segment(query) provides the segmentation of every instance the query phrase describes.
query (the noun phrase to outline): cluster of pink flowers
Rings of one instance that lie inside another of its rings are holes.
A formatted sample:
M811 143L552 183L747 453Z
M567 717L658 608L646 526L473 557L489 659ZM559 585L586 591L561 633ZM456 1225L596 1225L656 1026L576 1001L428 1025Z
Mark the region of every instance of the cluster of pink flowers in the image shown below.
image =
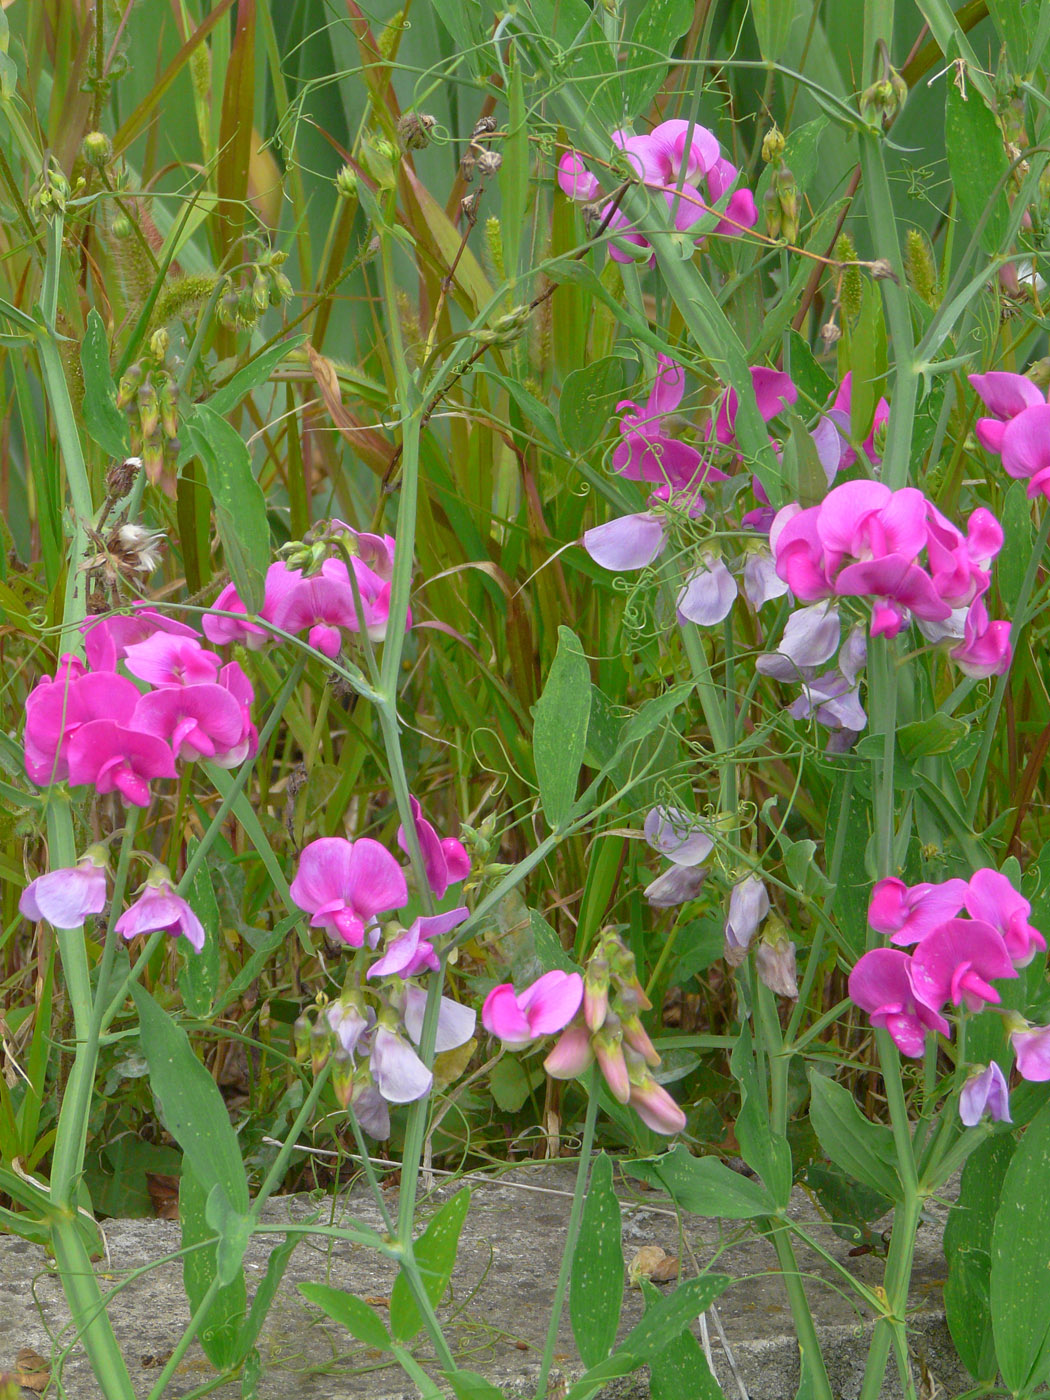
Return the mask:
M966 674L979 677L1004 673L1010 662L1009 622L990 622L984 598L990 583L990 565L1002 546L1002 529L988 510L979 507L970 517L965 536L918 490L910 487L895 491L878 482L858 479L833 488L818 507L787 506L777 513L769 533L777 573L797 599L809 603L844 597L863 597L871 600L871 635L897 636L912 616L929 641L956 640L949 654ZM926 566L918 562L925 552Z
M45 920L61 931L81 928L88 916L100 914L105 908L107 900L107 860L104 848L95 846L90 848L74 867L56 869L36 878L24 890L19 903L20 912L28 919L35 921ZM195 952L201 952L205 941L205 931L189 904L176 893L168 871L159 864L153 867L137 898L116 921L116 931L128 940L145 933L162 931L186 937Z
M1013 478L1027 480L1027 495L1032 498L1040 494L1050 499L1050 405L1045 394L1027 376L1001 371L969 376L971 384L993 416L977 419L975 430L978 439L989 452L1001 456L1004 471Z
M872 1024L885 1028L904 1055L921 1056L928 1030L949 1036L952 1031L942 1012L949 1005L975 1012L1002 1000L993 982L1015 976L1047 943L1042 934L1029 923L1030 905L1002 873L986 868L978 870L968 882L959 878L909 887L897 878L884 879L874 887L869 907L869 924L897 946L872 950L859 959L848 981L852 1000L869 1014ZM1050 1080L1050 1027L1033 1027L1011 1013L1005 1019L1021 1076L1031 1080ZM964 1122L972 1125L986 1109L998 1118L1008 1117L1004 1079L983 1066L968 1085L961 1107ZM901 949L914 945L911 954Z
M311 915L311 924L353 948L375 951L383 937L382 953L368 964L362 978L325 1010L323 1023L305 1027L304 1042L318 1067L334 1051L333 1084L343 1106L353 1110L363 1128L378 1139L390 1136L388 1104L409 1103L429 1092L434 1077L413 1048L420 1043L426 1000L426 990L408 979L441 967L434 941L445 937L469 916L465 905L433 916L419 916L405 929L395 922L383 930L378 917L402 910L410 899L405 870L382 844L366 836L355 841L333 837L314 840L303 851L289 891L298 907ZM414 797L410 804L429 889L438 899L470 872L470 858L457 838L440 838ZM462 1046L472 1037L477 1014L451 999L442 996L438 1015L436 1050L440 1052ZM397 840L403 850L409 849L405 828L399 828Z
M758 218L753 194L746 188L734 189L740 171L723 155L717 138L708 129L677 118L657 124L648 135L635 136L624 130L613 131L611 140L623 152L630 166L645 185L662 193L677 231L689 233L728 195L728 201L714 228L716 234L736 235L755 226ZM557 178L561 190L572 199L590 204L601 198L601 184L578 153L570 150L560 158ZM652 246L618 208L612 213L607 226L617 234L609 246L610 257L624 263L635 260L627 244L644 251ZM605 218L608 205L599 207L599 218ZM695 236L698 244L704 239L702 233Z
M547 973L518 994L509 982L494 987L483 1004L482 1021L487 1031L513 1050L528 1048L541 1038L560 1032L559 1038L544 1060L545 1071L554 1078L574 1078L585 1072L596 1059L611 1094L620 1103L632 1107L651 1130L668 1136L681 1131L687 1122L683 1112L652 1074L661 1061L638 1015L652 1007L637 978L633 956L612 931L604 930L583 974L555 970Z
M24 751L27 776L41 786L64 781L73 786L93 786L98 793L119 792L125 804L148 807L153 779L176 777L176 764L204 758L222 767L233 767L255 752L258 737L250 715L254 689L241 667L204 648L195 630L144 606L127 615L88 620L85 625L87 666L72 654L63 656L54 678L42 678L27 697ZM116 670L121 662L128 675Z
M324 556L317 572L306 575L278 560L267 571L263 603L258 616L282 631L295 634L307 632L310 646L334 659L343 647L343 634L364 631L372 641L383 641L388 626L395 543L394 538L359 532L337 519L328 524L328 536L342 544L347 558ZM215 644L238 642L255 650L274 638L271 631L247 620L247 608L231 583L219 595L214 604L215 612L206 614L202 622L206 636ZM245 618L223 616L219 613L242 614Z

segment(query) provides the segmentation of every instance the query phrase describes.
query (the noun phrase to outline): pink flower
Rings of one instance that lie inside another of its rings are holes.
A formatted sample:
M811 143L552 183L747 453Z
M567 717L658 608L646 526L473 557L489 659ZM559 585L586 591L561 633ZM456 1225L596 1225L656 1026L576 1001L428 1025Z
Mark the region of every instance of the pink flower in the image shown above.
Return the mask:
M143 641L158 632L185 638L194 638L198 635L191 626L170 618L148 605L135 604L129 613L102 617L90 617L81 625L85 638L85 652L91 670L113 672L129 646Z
M686 1125L686 1115L666 1090L659 1084L648 1070L641 1067L629 1048L624 1052L628 1057L630 1088L628 1103L652 1131L668 1136L683 1131Z
M418 917L411 926L388 944L383 956L367 970L367 978L396 975L407 979L426 969L436 971L441 964L430 940L448 932L466 919L469 912L466 907L460 907L442 914Z
M1032 906L1013 886L1006 876L990 868L983 868L974 873L966 889L964 901L966 909L973 919L982 921L992 926L1001 936L1013 965L1018 967L1027 965L1038 951L1046 950L1047 944L1045 937L1028 922Z
M202 629L209 640L214 644L240 643L252 650L258 649L274 638L269 630L247 620L247 608L231 583L218 595L212 607L217 611L205 613L202 618ZM283 597L302 577L301 571L289 569L281 560L269 565L265 579L264 600L258 616L264 620L273 622L277 608ZM244 621L234 618L218 616L217 612L232 612L244 615Z
M1009 1032L1009 1037L1016 1056L1017 1069L1023 1078L1031 1082L1050 1082L1050 1026L1032 1026L1015 1016L1007 1025L1013 1025Z
M297 906L312 915L311 926L324 928L332 935L355 947L363 946L366 923L381 912L400 909L407 903L408 895L404 874L397 862L381 844L367 837L353 842L341 837L316 839L303 850L297 872L290 887L290 893Z
M961 1092L959 1104L960 1119L965 1126L974 1127L986 1113L992 1121L1011 1122L1009 1107L1009 1089L1002 1071L997 1063L993 1062L986 1067L971 1074Z
M852 371L848 371L843 378L825 415L837 426L843 441L843 447L837 470L847 471L857 460L857 454L849 442L851 418L852 382ZM888 422L889 406L884 396L880 398L875 410L871 431L863 444L863 450L872 466L877 466L882 459L875 453L874 442L875 435Z
M100 672L84 673L78 661L75 666L63 665L53 680L42 679L27 696L24 741L26 773L39 786L67 780L69 776L68 753L71 740L80 728L91 721L105 719L128 725L141 693L131 681L114 673Z
M918 945L911 959L910 976L916 997L927 1006L938 1010L948 1001L977 1013L987 1003L998 1004L1002 998L989 979L1014 978L1017 974L1003 940L992 926L982 921L949 919L927 934Z
M502 1040L508 1049L520 1049L539 1038L561 1031L577 1013L583 997L583 981L579 973L551 970L517 995L510 983L495 986L485 999L482 1011L482 1022L488 1032Z
M141 895L117 920L116 931L129 940L139 935L157 931L167 932L174 936L181 934L186 937L195 951L202 952L205 940L205 931L188 903L177 895L166 873L159 868L151 874Z
M849 995L860 1008L868 1012L872 1025L886 1029L903 1054L914 1057L922 1056L927 1031L932 1030L948 1036L950 1032L949 1024L938 1012L918 997L911 979L911 958L902 951L895 949L875 949L862 956L855 966L849 978Z
M150 685L163 687L190 686L215 682L221 663L217 655L204 649L196 638L178 637L162 631L156 631L142 641L126 645L124 649L124 662L129 672Z
M678 491L693 486L697 479L722 479L724 474L713 469L704 470L703 456L694 446L667 435L663 430L662 419L679 407L684 391L685 376L681 366L663 355L657 355L658 373L644 409L629 400L620 401L616 408L622 415L619 427L621 441L613 452L613 468L627 479L667 485Z
M1012 659L1011 624L1006 621L989 621L987 608L982 598L976 598L967 609L964 620L963 641L948 653L965 674L978 679L1007 673Z
M868 921L872 928L881 933L891 935L891 943L906 946L920 941L937 927L956 916L967 900L968 884L960 879L953 879L937 884L920 884L910 888L901 880L890 877L878 882L872 890L868 913Z
M68 749L68 779L71 785L93 785L100 794L119 791L125 804L147 808L151 799L149 784L154 778L171 778L176 776L173 753L168 744L158 737L108 719L96 719L79 726L70 739Z
M415 829L421 852L428 884L436 899L442 900L450 884L462 881L470 872L470 861L465 848L459 840L453 837L439 838L434 827L422 814L421 805L415 797L409 797ZM407 854L408 846L404 828L400 826L397 835L398 846Z
M169 742L176 758L186 763L205 757L222 767L232 767L243 757L246 750L244 713L236 698L220 684L195 684L183 686L166 686L140 697L133 716L133 728Z
M88 915L101 913L106 903L106 853L99 847L91 847L74 867L58 869L37 877L24 889L19 902L19 909L23 916L33 921L46 920L55 928L69 930L80 928Z
M987 450L995 455L1001 453L1006 425L1030 408L1042 406L1047 402L1046 397L1032 381L1024 375L1000 371L993 371L989 373L969 376L970 383L994 416L987 418L979 418L975 425L976 437Z

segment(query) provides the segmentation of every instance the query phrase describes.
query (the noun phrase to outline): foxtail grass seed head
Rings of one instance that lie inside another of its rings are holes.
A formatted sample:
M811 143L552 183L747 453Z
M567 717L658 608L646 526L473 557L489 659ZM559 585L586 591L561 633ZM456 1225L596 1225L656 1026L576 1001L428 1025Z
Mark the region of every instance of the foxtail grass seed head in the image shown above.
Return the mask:
M939 279L930 248L924 235L918 228L908 228L905 239L905 267L908 283L920 298L929 306L936 307L940 301Z
M860 269L856 266L857 256L856 247L848 233L842 232L836 242L834 256L836 261L842 265L841 272L838 299L844 313L852 322L861 312L863 285Z

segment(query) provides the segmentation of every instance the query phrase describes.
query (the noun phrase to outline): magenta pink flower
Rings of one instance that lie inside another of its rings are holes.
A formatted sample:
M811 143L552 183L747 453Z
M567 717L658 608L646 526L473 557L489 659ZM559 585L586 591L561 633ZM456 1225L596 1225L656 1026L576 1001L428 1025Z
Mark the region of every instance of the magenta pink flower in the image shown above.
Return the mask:
M296 633L309 629L308 644L333 660L342 648L342 631L357 631L357 618L353 594L348 581L323 572L308 578L301 578L281 596L275 607L274 624L285 632Z
M993 371L988 373L969 376L970 383L991 413L991 417L978 419L975 425L976 436L986 450L997 455L1002 453L1006 425L1029 409L1046 405L1046 395L1025 375L1001 371Z
M749 367L753 389L760 414L766 424L797 402L798 388L787 373L764 366ZM736 445L735 423L739 405L736 389L729 388L722 397L714 422L714 437L722 445Z
M644 409L630 400L619 401L617 409L622 415L619 427L621 441L613 452L613 468L627 479L667 485L675 491L687 490L702 481L724 479L725 474L705 464L701 453L692 445L667 435L663 428L663 419L679 407L684 391L685 376L681 366L663 355L657 355L658 372Z
M78 662L74 665L63 664L53 680L42 679L27 697L24 742L26 773L33 782L44 785L69 779L68 751L70 743L79 728L90 722L104 718L128 725L141 693L131 681L115 673L99 672L85 673Z
M320 927L352 946L362 947L364 940L366 924L381 912L398 910L407 903L408 893L404 873L392 855L377 841L365 837L353 842L343 838L333 837L316 839L303 850L296 875L290 887L291 895L297 906L312 915L311 926Z
M991 372L984 375L970 375L970 382L992 412L993 417L978 419L975 429L978 439L988 451L1001 455L1004 469L1011 477L1028 480L1027 493L1031 498L1039 494L1050 496L1050 446L1047 441L1050 430L1050 407L1044 394L1026 376L1002 372Z
M93 785L100 794L119 791L125 804L147 808L151 799L149 784L153 779L176 777L173 753L168 744L158 737L108 719L96 719L79 726L68 742L68 779L71 785Z
M33 921L46 920L58 929L69 930L81 928L87 916L102 912L106 903L106 856L103 849L97 846L89 849L75 867L58 869L37 877L24 889L19 902L19 908L24 917Z
M141 696L133 716L133 728L162 739L169 743L177 759L188 763L204 757L223 767L235 766L244 736L244 718L241 705L229 691L217 684L196 684L184 686L168 686Z
M868 920L872 928L881 933L891 935L892 943L905 946L919 942L937 927L956 916L966 903L968 884L959 878L936 884L925 883L910 887L897 878L889 877L878 882L873 889L869 905Z
M416 833L423 859L427 881L436 899L442 900L450 884L457 883L465 879L470 870L470 860L465 848L459 840L451 837L439 838L434 827L422 814L421 806L416 798L410 796L410 804ZM399 826L397 836L398 846L408 854L408 844L403 826Z
M965 674L978 679L1007 673L1012 660L1011 625L1008 621L990 621L987 608L982 598L976 598L966 611L963 626L963 640L948 653Z
M1003 939L989 923L973 920L949 919L927 934L917 946L911 958L910 976L916 997L927 1006L939 1010L947 1001L976 1013L987 1003L996 1004L1001 1001L1000 993L991 985L991 979L1014 978L1017 974Z
M898 949L875 949L863 955L854 968L849 979L849 996L860 1008L868 1012L872 1025L886 1029L903 1054L914 1057L922 1056L927 1031L935 1031L947 1036L951 1033L949 1024L939 1013L918 996L912 982L910 956Z
M490 991L483 1004L482 1023L487 1031L503 1041L508 1049L520 1049L539 1038L561 1031L575 1016L583 998L583 980L579 973L551 970L518 994L510 983L497 985Z
M214 644L240 643L252 650L259 649L274 637L268 629L247 620L247 610L234 585L230 584L218 595L212 607L217 611L205 613L202 618L202 629L209 640ZM288 568L281 560L269 565L265 579L263 604L258 615L263 620L273 622L278 606L283 598L302 577L301 571ZM230 612L244 615L244 619L217 616L217 612Z
M129 613L100 617L90 617L81 625L85 638L85 653L91 670L113 672L129 646L143 641L159 631L176 637L194 638L198 635L191 626L170 618L148 605L135 604Z
M176 893L166 872L159 868L151 874L141 895L117 920L116 931L129 940L139 935L163 930L173 936L184 935L196 952L202 952L205 940L205 931L189 904Z
M628 1070L630 1085L628 1104L652 1131L667 1136L683 1131L686 1125L686 1115L672 1097L655 1079L652 1074L627 1046L625 1051L628 1061Z
M842 438L842 451L836 470L847 471L857 460L857 453L849 442L851 420L852 382L852 371L848 371L843 378L825 414L834 423ZM874 437L887 422L889 415L889 406L884 396L880 398L875 410L871 431L861 447L872 466L877 466L882 460L875 452Z
M125 645L124 659L128 672L152 686L169 687L214 683L222 662L216 654L204 649L197 638L177 636L161 631L156 631L142 641Z
M964 901L966 909L972 918L990 924L1001 936L1013 965L1018 967L1027 965L1038 951L1046 950L1047 944L1045 937L1028 922L1032 906L1013 886L1006 876L990 868L983 868L974 873L967 886Z

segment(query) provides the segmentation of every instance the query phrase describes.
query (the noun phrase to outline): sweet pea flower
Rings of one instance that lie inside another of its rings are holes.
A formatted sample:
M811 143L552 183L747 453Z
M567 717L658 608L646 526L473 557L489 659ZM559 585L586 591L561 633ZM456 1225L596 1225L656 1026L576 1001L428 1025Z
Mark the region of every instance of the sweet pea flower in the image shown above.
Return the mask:
M965 613L963 641L948 653L965 674L978 679L1005 674L1009 669L1012 659L1011 624L1006 621L990 621L984 599L976 598Z
M511 983L499 984L488 993L482 1008L482 1023L490 1034L502 1040L507 1049L521 1049L542 1037L561 1031L575 1016L583 997L583 980L579 973L569 973L556 969L543 975L520 993L516 993Z
M222 590L209 611L203 615L201 623L205 636L215 645L239 643L251 650L259 649L274 639L273 633L248 619L247 608L232 582ZM290 569L282 560L269 565L265 579L263 603L258 615L263 620L273 622L279 605L284 597L302 578L302 571ZM245 618L218 616L220 612L241 614Z
M679 623L692 622L702 626L712 626L724 620L728 614L737 595L737 585L721 557L707 551L701 556L700 567L692 572L679 592L676 605Z
M684 1130L687 1121L685 1113L666 1090L657 1082L647 1064L629 1045L624 1050L630 1088L628 1104L651 1130L665 1136L671 1136Z
M979 418L975 425L975 434L986 450L997 455L1002 453L1006 425L1029 409L1044 406L1047 402L1047 397L1032 380L1025 375L1002 371L992 371L985 374L969 375L970 383L991 413L991 417Z
M756 611L767 602L780 597L788 592L788 585L776 573L775 562L771 553L766 547L760 546L747 552L744 567L744 591L748 602Z
M910 887L896 877L886 877L874 886L869 904L868 923L878 932L891 936L891 943L905 946L919 942L940 925L954 918L966 904L969 888L966 882L960 879L951 879L937 884L925 883Z
M1042 391L1026 376L994 371L984 375L970 375L970 382L992 413L992 417L978 419L974 429L978 439L989 452L1001 455L1003 467L1010 477L1028 480L1027 493L1031 499L1040 494L1050 496L1050 448L1047 437L1050 426L1050 405Z
M972 918L990 924L1002 938L1014 967L1026 966L1038 951L1046 950L1047 942L1043 935L1028 922L1032 906L1013 886L1006 876L990 868L983 868L974 873L966 887L964 899L965 908Z
M966 1127L975 1127L986 1113L993 1122L1012 1122L1009 1110L1009 1088L1000 1066L994 1061L986 1067L977 1070L969 1077L960 1094L959 1107L960 1119Z
M408 902L408 892L404 874L394 858L379 842L365 837L352 842L344 838L318 838L303 849L296 875L290 886L291 896L298 907L311 914L311 926L323 928L331 935L355 947L363 947L366 925L382 911L401 909Z
M204 649L197 638L175 635L158 630L142 641L126 644L124 648L124 663L130 673L150 685L159 687L190 686L215 682L221 665L221 660L216 654Z
M191 626L170 618L148 605L134 604L129 613L98 617L88 617L82 625L85 641L85 653L89 667L95 671L114 672L130 645L142 642L158 632L166 633L172 636L193 639L198 635Z
M837 388L829 407L825 409L825 417L834 424L842 439L842 450L837 470L847 471L859 458L850 441L852 390L852 371L848 371ZM875 410L871 431L861 447L872 466L878 466L882 460L875 452L874 437L889 420L889 405L884 397L880 397Z
M109 719L96 719L79 726L68 741L68 780L72 786L93 785L100 794L118 791L126 805L148 808L151 798L149 782L157 778L174 778L176 773L172 749L161 738Z
M947 1036L951 1033L949 1023L934 1009L917 996L911 977L911 957L897 949L875 949L863 955L854 967L849 979L848 988L851 999L862 1009L866 1011L873 1026L885 1028L902 1053L915 1058L922 1055L927 1031L935 1031Z
M729 910L724 932L725 936L724 956L731 966L737 966L742 963L752 940L770 910L769 898L763 881L758 876L750 875L734 885L730 895Z
M677 907L696 898L707 876L706 868L672 865L648 884L643 892L647 901L652 908L670 908Z
M476 1027L476 1011L450 998L442 996L439 1003L434 1051L438 1054L458 1048L471 1039ZM420 986L406 982L401 985L396 999L404 1026L411 1040L417 1045L421 1042L428 993Z
M35 922L45 920L57 929L70 930L80 928L88 915L100 914L106 905L106 854L100 846L90 848L74 867L56 869L34 879L24 890L19 900L19 909L23 916Z
M362 1005L356 997L351 997L329 1004L325 1009L325 1016L330 1028L337 1038L343 1050L351 1054L355 1052L362 1037L371 1029L375 1022L375 1015L370 1008Z
M427 881L435 898L439 900L443 898L450 884L458 883L467 877L470 870L470 860L465 848L459 840L453 837L439 838L434 827L423 815L420 803L415 797L409 798L416 835L423 860ZM397 836L398 845L408 855L408 845L404 827L399 825Z
M187 763L204 758L226 768L235 766L246 754L245 718L242 706L231 692L219 684L172 685L151 691L139 699L132 717L132 727L143 733L153 735L169 743L177 759Z
M1032 1026L1017 1015L1006 1017L1010 1042L1015 1053L1017 1069L1023 1078L1031 1082L1050 1082L1050 1026Z
M918 945L911 959L910 976L916 998L937 1011L948 1001L977 1013L986 1003L997 1004L1002 998L989 979L1015 978L1017 973L1002 938L990 924L975 920L949 919L927 934Z
M657 807L650 810L645 819L643 830L646 841L655 850L679 866L694 867L706 860L714 846L714 840L701 820L679 808Z
M53 679L42 679L27 696L25 707L24 753L27 776L40 786L69 779L69 747L73 737L82 726L96 720L108 720L128 725L140 695L138 688L125 677L109 672L85 672L78 661L75 665L63 664Z
M165 931L173 936L184 935L197 953L204 949L205 930L188 903L177 894L166 871L158 867L150 876L140 896L116 921L116 931L128 940L140 935L156 931Z
M613 453L612 464L615 470L626 479L669 485L678 491L691 486L700 474L703 463L702 455L696 448L664 433L662 422L664 418L678 408L684 392L685 376L680 365L661 354L657 356L658 372L644 408L629 400L619 401L616 410L622 414L619 429L621 440ZM712 469L711 476L721 478L723 474Z
M367 970L367 978L397 975L404 979L415 975L424 970L438 971L440 962L431 940L443 935L463 922L469 915L468 907L462 906L442 914L418 917L409 928L401 933L388 944L383 956Z
M583 547L595 563L611 572L631 571L648 567L661 555L666 545L666 526L663 516L649 511L622 516L586 531L582 538Z
M428 1093L433 1083L433 1076L412 1048L396 1030L381 1024L376 1028L369 1064L370 1071L380 1095L388 1103L400 1104L414 1102Z

